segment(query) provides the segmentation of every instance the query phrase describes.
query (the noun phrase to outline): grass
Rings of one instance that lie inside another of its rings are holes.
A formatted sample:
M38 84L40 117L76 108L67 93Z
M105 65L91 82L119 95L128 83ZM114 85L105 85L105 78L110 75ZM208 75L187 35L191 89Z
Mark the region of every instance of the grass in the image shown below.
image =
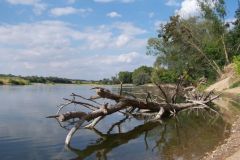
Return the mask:
M240 87L240 81L238 81L234 83L228 88L233 88Z
M21 78L15 77L0 77L0 85L28 85L31 83L29 81Z

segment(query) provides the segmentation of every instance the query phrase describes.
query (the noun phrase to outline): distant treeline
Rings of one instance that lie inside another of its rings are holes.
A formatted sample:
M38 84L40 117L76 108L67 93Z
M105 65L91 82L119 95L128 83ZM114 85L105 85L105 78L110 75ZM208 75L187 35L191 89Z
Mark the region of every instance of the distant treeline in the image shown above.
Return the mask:
M25 85L33 83L41 83L45 84L50 83L54 83L71 84L84 84L93 83L97 83L96 81L78 80L74 79L62 78L58 77L54 77L50 76L51 77L34 76L18 76L10 74L0 74L0 84L8 84L21 85Z
M71 80L66 78L52 77L44 77L32 76L28 76L26 77L22 77L22 78L27 80L31 83L60 83L67 84L71 84L74 82Z

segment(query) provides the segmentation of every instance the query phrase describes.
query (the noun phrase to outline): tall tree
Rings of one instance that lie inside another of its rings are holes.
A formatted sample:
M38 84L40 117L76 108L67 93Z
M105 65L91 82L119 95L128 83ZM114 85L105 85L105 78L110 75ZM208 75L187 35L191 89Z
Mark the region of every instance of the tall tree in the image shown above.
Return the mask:
M122 71L118 73L118 79L123 83L132 83L132 72L124 71Z
M152 67L142 66L138 68L133 71L132 78L133 83L137 85L142 85L146 83L150 83L151 81L151 79Z
M228 64L230 63L229 56L229 50L226 42L227 40L226 36L227 32L227 29L225 23L226 10L225 1L223 0L198 0L198 2L200 6L202 11L202 15L205 20L209 22L211 29L211 31L219 42L220 42L219 47L221 48L221 52L223 52L225 56L225 63Z
M230 51L231 55L230 54L231 58L236 55L239 55L240 47L240 1L238 1L238 7L236 11L235 12L235 20L234 20L231 22L229 22L228 26L233 25L233 27L230 31L227 38L230 46L231 52Z
M168 69L176 70L180 73L187 72L194 79L204 76L208 78L212 77L213 78L217 76L222 74L221 68L230 62L231 54L229 57L229 45L227 41L226 35L228 35L228 31L224 21L226 14L225 8L225 4L224 0L216 0L212 1L208 0L200 0L198 1L202 11L202 15L197 17L191 17L187 19L183 19L178 15L170 17L170 19L168 23L160 27L157 38L150 38L148 41L147 54L158 55L157 59L155 63L156 64L163 66Z

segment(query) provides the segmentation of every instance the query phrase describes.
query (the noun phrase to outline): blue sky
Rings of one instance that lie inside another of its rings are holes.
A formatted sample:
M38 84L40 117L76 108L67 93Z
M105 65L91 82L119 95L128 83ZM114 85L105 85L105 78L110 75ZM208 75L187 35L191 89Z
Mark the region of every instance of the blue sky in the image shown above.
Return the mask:
M199 14L199 8L196 4L196 0L0 0L0 64L0 73L22 75L58 76L62 77L84 79L92 79L96 80L116 75L120 71L126 70L131 71L142 65L152 66L155 57L145 55L147 38L156 36L157 25L167 22L170 15L179 14L183 18ZM237 0L226 0L228 17L227 15L226 19L233 19L234 14L237 4Z

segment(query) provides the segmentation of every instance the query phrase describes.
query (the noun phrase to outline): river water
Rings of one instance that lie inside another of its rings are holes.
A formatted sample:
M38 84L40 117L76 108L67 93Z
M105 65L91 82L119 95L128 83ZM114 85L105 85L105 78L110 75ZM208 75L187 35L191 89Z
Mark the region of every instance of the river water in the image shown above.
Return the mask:
M235 115L239 113L239 108L238 104L230 100L222 100L223 109L226 114L218 118L209 116L202 116L200 112L191 114L183 113L176 119L165 120L162 124L158 123L144 123L144 121L132 119L127 119L122 115L118 113L111 115L104 119L96 126L96 130L92 130L82 129L75 134L70 148L65 148L64 143L65 137L68 131L60 126L56 120L44 118L47 116L55 114L57 110L56 106L64 101L60 98L67 97L74 92L88 97L95 94L93 90L90 90L91 86L71 85L40 85L39 84L26 86L0 86L0 160L25 159L43 160L52 159L60 160L63 159L107 159L122 160L161 159L166 160L174 159L178 160L189 159L200 159L206 152L211 150L219 144L229 135L230 127ZM79 111L79 106L71 106L71 110ZM117 92L119 88L113 87L107 87L114 92ZM138 91L140 88L125 88L125 90L131 90ZM66 126L70 124L62 124Z

